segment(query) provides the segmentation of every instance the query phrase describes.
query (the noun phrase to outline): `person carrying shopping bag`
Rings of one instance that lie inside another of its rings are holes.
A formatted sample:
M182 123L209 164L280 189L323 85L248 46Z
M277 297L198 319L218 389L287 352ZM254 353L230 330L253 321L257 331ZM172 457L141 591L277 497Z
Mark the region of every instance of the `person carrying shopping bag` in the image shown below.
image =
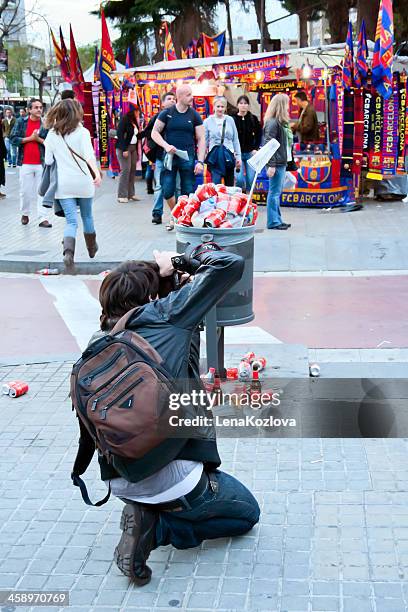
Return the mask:
M283 222L280 210L280 199L283 189L286 171L287 163L292 160L292 146L293 138L289 122L289 98L286 94L280 93L273 97L267 109L264 119L264 140L265 144L272 139L276 139L280 145L278 149L266 165L269 184L267 199L267 229L284 230L290 229L291 225Z
M85 242L90 258L94 257L98 249L92 211L95 187L100 185L102 177L96 163L94 152L89 131L82 126L83 114L82 106L75 100L67 99L61 101L50 109L46 117L46 122L49 132L44 142L45 148L45 164L50 165L56 160L58 177L57 188L55 194L55 198L62 208L66 219L63 241L63 251L65 272L72 275L75 271L74 262L76 236L78 225L78 207L82 219Z
M223 178L226 186L234 186L234 173L235 169L240 170L241 166L241 149L236 126L232 117L226 115L227 105L226 97L218 96L214 99L214 114L205 119L204 123L208 153L206 161L211 173L213 183L220 184Z
M131 105L131 109L120 119L117 129L117 139L115 145L121 170L118 188L118 203L126 203L130 200L137 201L140 199L135 194L135 189L134 185L135 179L136 167L138 159L138 136L141 131L140 122L140 111L139 107Z

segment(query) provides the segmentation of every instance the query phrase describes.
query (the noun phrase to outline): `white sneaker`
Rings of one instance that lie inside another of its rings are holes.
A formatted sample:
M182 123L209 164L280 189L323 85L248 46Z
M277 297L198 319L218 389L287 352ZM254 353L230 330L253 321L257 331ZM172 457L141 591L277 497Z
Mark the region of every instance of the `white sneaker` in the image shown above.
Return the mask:
M129 201L129 199L127 198L118 198L117 202L118 201L120 203L128 203Z

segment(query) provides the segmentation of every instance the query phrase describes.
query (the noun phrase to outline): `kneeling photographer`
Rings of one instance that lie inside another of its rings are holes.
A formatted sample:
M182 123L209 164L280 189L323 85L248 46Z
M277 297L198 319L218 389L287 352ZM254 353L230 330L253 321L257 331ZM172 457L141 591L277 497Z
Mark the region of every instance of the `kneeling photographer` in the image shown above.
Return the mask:
M197 546L204 540L245 534L258 522L260 511L256 500L246 487L233 477L217 469L221 463L217 447L215 428L212 423L194 429L191 436L181 437L173 436L152 442L151 430L146 426L137 443L145 442L145 452L127 460L108 453L101 442L105 438L91 427L86 417L96 408L99 397L93 401L91 410L81 411L77 400L87 384L92 389L92 380L112 364L103 361L104 343L133 332L133 342L142 342L147 364L160 359L160 371L176 382L193 389L202 389L199 373L200 343L199 326L207 313L242 276L245 261L240 256L220 250L213 242L188 249L184 255L154 251L155 262L128 261L124 263L107 275L101 286L99 298L102 307L101 330L94 335L88 348L74 368L71 392L78 415L81 433L80 445L72 476L75 485L80 486L85 501L90 504L83 481L79 477L89 465L96 442L102 478L114 494L125 502L121 520L122 535L114 556L119 569L139 585L149 583L152 573L146 562L151 551L159 546L171 544L180 550ZM144 397L153 397L143 387L143 375L134 381L133 395L120 394L120 408L127 418L134 403L145 393ZM77 372L92 358L99 367L86 380ZM147 398L136 416L140 421L141 413L160 412ZM197 415L212 416L206 405L195 407ZM115 443L127 445L126 434L122 433L115 438ZM110 379L107 393L115 393ZM123 359L117 350L112 360ZM193 275L189 282L185 282L185 275ZM110 409L113 400L101 412ZM97 504L105 503L109 494ZM105 421L100 423L102 432Z

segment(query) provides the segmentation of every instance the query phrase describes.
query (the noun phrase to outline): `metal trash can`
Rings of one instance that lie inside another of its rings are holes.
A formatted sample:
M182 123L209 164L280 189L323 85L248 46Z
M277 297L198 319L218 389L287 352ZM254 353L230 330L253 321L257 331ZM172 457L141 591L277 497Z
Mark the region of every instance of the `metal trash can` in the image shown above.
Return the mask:
M226 251L241 255L245 261L244 271L240 280L233 286L216 306L216 313L217 325L222 327L248 323L254 319L253 306L254 246L254 238L255 226L249 226L241 228L222 229L210 228L199 228L176 225L176 251L183 254L187 243L197 246L204 242L214 241Z

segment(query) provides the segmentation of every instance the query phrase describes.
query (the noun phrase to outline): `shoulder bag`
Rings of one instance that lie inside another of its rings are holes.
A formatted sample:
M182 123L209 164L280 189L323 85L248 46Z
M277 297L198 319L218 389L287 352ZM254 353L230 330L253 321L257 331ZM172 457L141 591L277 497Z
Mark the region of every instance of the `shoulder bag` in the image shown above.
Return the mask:
M80 155L71 148L66 141L64 137L63 139L73 158L79 168L83 174L86 174L81 166L78 161L77 158L81 159L87 166L87 167L92 178L94 180L96 179L96 175L94 171L88 162Z
M226 123L227 119L225 118L223 122L222 129L221 141L220 145L215 145L207 155L205 162L210 168L218 168L222 174L226 172L224 171L235 167L235 156L228 148L224 146Z

